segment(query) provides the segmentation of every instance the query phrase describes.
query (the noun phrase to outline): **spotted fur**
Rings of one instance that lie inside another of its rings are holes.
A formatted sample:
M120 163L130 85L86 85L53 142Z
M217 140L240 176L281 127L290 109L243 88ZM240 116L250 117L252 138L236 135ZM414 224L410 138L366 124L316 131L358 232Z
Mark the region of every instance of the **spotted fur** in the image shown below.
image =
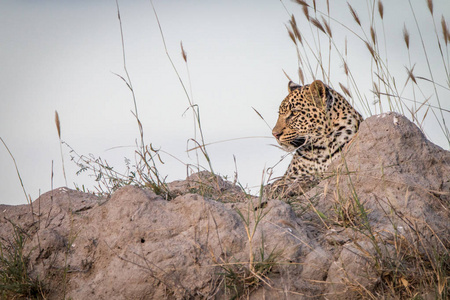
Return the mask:
M304 183L304 187L316 181L327 168L333 159L337 157L344 146L350 141L357 131L360 123L364 118L347 102L345 98L318 79L309 85L301 86L292 82L289 83L289 94L280 104L278 121L273 129L272 134L283 149L290 152L295 152L292 160L284 176L278 182L283 183L295 181Z

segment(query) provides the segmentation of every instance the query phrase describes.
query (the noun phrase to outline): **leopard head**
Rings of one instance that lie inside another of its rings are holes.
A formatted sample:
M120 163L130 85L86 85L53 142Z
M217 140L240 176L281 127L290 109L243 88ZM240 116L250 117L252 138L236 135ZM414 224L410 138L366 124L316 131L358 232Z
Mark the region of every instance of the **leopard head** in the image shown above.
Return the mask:
M330 140L342 139L342 144L349 140L354 134L362 118L342 96L327 86L318 79L311 84L303 86L290 82L288 86L289 94L282 102L279 109L279 116L276 124L272 132L277 141L283 149L290 152L296 150L315 146L323 148L330 144Z

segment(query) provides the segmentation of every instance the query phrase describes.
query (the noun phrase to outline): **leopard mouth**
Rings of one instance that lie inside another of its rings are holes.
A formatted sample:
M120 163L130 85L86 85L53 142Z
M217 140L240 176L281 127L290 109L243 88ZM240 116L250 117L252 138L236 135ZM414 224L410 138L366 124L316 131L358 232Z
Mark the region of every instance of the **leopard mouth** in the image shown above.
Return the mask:
M289 143L296 148L303 146L306 142L306 138L302 137L298 137L296 138Z

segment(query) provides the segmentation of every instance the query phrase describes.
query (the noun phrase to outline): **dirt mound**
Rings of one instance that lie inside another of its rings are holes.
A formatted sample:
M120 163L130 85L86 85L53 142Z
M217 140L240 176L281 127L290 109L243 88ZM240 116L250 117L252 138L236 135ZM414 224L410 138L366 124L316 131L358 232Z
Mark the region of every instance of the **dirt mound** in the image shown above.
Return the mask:
M356 297L389 297L415 295L430 297L448 295L450 232L450 153L427 141L419 129L405 118L396 114L386 114L369 118L363 123L357 136L339 160L330 167L328 178L306 194L296 198L267 201L244 193L233 184L206 172L195 174L184 181L173 182L168 185L175 199L167 201L149 190L131 186L121 188L109 197L99 197L63 188L47 192L30 205L14 206L0 205L0 236L3 250L1 272L6 275L5 262L18 246L18 236L23 238L23 250L29 277L43 283L39 293L46 293L47 299L185 299L227 299L237 296L248 296L252 299L312 299L352 299ZM0 281L0 293L4 296L11 292Z
M301 219L315 219L316 223L323 220L328 220L324 237L327 245L332 248L341 244L334 253L338 257L329 267L326 292L337 295L333 298L349 299L361 294L378 298L374 290L387 290L390 296L398 295L409 298L418 294L427 295L425 289L414 291L414 284L423 279L430 285L436 282L438 292L430 290L428 296L434 299L444 290L448 296L448 276L450 272L449 250L450 246L450 153L429 142L417 127L406 118L397 114L391 113L372 117L363 122L357 136L339 159L329 169L329 178L303 196L301 203L310 203ZM438 274L430 274L427 268L441 268ZM404 293L397 293L399 289L404 289Z

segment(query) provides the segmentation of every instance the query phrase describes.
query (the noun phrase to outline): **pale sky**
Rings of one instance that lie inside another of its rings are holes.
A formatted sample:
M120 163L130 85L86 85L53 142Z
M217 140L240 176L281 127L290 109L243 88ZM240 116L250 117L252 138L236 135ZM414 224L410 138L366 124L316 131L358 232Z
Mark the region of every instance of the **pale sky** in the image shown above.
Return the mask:
M7 1L0 3L1 66L0 71L0 136L7 144L15 158L27 193L34 200L52 187L51 171L53 162L53 188L64 186L59 142L54 121L55 110L59 112L62 128L62 139L80 154L91 154L104 158L119 171L125 169L124 156L134 161L133 148L139 133L131 111L134 107L131 95L125 84L113 72L124 76L120 32L115 1ZM153 0L164 33L169 53L186 86L190 86L185 64L181 56L180 41L187 52L194 103L198 103L206 143L214 143L208 147L214 171L232 180L236 171L234 157L240 182L256 191L265 168L274 166L285 153L272 146L271 130L251 108L257 109L271 127L275 125L279 103L287 94L287 79L282 70L298 82L296 49L285 28L293 13L305 38L313 45L318 32L305 21L301 6L289 1L259 0L207 1ZM134 87L146 142L187 163L196 164L195 155L186 153L188 139L194 137L192 112L184 114L189 105L181 85L166 55L151 3L147 1L119 1L123 26L128 70ZM430 77L427 64L408 1L384 1L384 26L387 46L381 48L380 53L387 53L389 69L395 77L398 90L402 90L406 77L405 67L410 65L402 33L404 23L411 34L411 60L416 76ZM333 37L340 51L344 51L344 43L347 36L349 64L362 94L372 104L373 99L370 55L362 42L340 24L346 25L360 36L364 35L352 18L345 1L331 1L331 16L342 23L331 22ZM441 107L450 110L450 93L441 56L438 51L433 22L425 1L411 0L426 45L429 62L436 82L446 87L438 90ZM0 204L22 204L26 202L13 162L5 148L0 143ZM79 170L70 159L69 148L62 146L68 185L74 189L74 183L92 188L95 179L74 174ZM164 165L159 168L168 182L186 177L186 166L170 156L162 153ZM449 144L430 110L423 125L427 138L449 150ZM334 54L330 62L330 84L340 92L339 83L347 84L342 61ZM450 0L433 1L436 28L442 43L441 14L450 23ZM371 1L349 1L359 13L365 32L369 35ZM438 106L431 84L424 84L422 93L414 91L419 102L431 96L428 104ZM283 174L290 160L289 156L273 169L278 176ZM383 39L383 24L377 14L375 23L379 38ZM354 106L367 118L370 113L354 98ZM328 49L328 39L320 33L322 49ZM413 98L409 84L403 97ZM325 1L317 1L322 12L326 12ZM306 83L312 82L313 76L305 71ZM450 113L443 112L446 123L450 125ZM242 137L250 138L220 143L215 142ZM448 68L448 48L442 46ZM371 104L371 113L379 113L377 106ZM317 78L324 80L318 72Z

